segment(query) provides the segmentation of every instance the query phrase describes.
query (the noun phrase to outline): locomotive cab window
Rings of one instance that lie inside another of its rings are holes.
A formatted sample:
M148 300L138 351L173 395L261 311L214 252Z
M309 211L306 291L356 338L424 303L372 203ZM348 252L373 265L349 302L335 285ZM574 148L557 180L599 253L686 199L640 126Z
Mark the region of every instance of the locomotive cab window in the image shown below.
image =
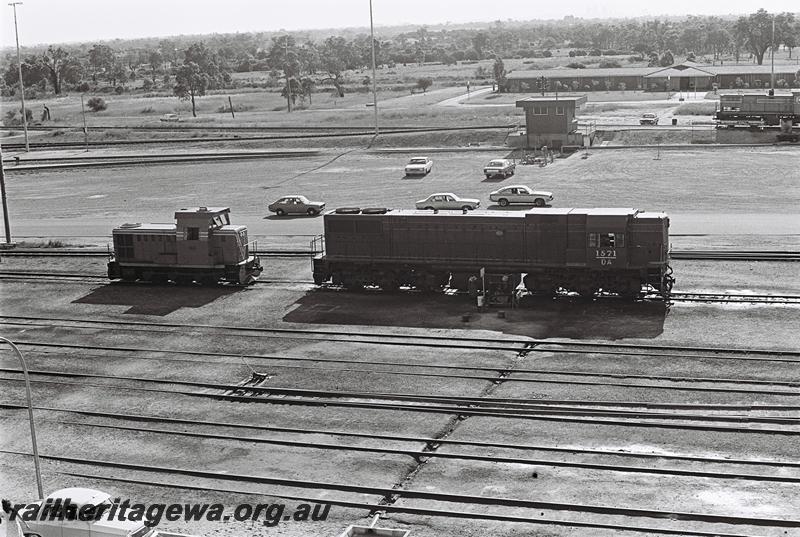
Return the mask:
M187 240L194 241L199 240L199 228L197 227L187 227Z
M593 248L606 248L625 247L625 235L622 233L588 233L588 247Z

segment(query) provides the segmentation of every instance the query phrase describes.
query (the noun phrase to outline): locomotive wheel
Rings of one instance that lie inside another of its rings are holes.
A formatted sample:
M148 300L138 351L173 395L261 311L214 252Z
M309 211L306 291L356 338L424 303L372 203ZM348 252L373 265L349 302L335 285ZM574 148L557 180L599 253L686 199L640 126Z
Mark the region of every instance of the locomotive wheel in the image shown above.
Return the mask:
M507 206L509 205L509 201L507 199L503 198L502 197L499 201L499 205L503 207Z
M175 279L175 283L178 285L191 285L193 281L193 277L192 276L182 275L178 275Z
M284 210L282 209L277 209L276 211L276 215L279 216L284 216L286 214Z
M545 205L545 201L541 198L536 198L534 202L534 205L537 207L544 207Z

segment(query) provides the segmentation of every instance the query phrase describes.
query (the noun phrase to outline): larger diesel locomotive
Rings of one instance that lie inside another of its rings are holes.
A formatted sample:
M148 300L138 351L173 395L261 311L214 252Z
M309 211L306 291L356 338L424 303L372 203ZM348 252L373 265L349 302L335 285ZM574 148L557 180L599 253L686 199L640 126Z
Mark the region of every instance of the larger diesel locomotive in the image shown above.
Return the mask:
M669 219L666 214L623 208L574 209L565 208L544 208L524 212L476 211L465 212L370 209L329 212L324 217L324 250L313 259L313 276L317 286L328 282L352 289L370 285L393 291L402 285L430 291L447 286L465 290L477 275L503 277L504 281L519 282L523 272L525 287L533 293L552 294L562 291L575 291L584 296L593 296L599 292L616 294L632 298L649 291L668 297L673 281L669 264Z
M108 263L108 275L110 279L121 279L125 281L145 280L158 283L170 280L180 283L192 283L215 284L221 280L242 285L250 283L258 277L262 270L259 258L250 253L246 226L230 225L230 209L226 207L200 207L175 211L175 224L124 224L113 230L114 251Z
M721 93L719 108L715 114L715 118L721 125L778 125L785 121L789 126L800 123L800 90L792 90L787 93L780 93L765 91L742 93Z

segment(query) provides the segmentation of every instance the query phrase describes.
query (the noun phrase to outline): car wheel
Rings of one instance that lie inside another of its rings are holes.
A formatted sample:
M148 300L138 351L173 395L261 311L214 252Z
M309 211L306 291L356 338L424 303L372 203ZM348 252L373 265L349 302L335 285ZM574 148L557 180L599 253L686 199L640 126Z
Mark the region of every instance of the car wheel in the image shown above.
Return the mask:
M491 177L491 174L485 174L486 178L487 179L491 179L492 175Z
M282 209L277 209L276 212L277 216L284 216L286 214L284 210Z
M503 198L502 197L499 201L499 205L504 207L509 205L509 201L507 199Z
M473 207L468 205L464 205L463 207L462 205L462 210L472 210L475 208Z
M430 206L426 207L425 206L424 210L435 210L434 207Z
M534 202L534 205L537 207L544 207L545 205L545 201L541 198L536 198Z
M313 208L309 208L306 213L310 216L314 216L318 214L318 212L317 210Z

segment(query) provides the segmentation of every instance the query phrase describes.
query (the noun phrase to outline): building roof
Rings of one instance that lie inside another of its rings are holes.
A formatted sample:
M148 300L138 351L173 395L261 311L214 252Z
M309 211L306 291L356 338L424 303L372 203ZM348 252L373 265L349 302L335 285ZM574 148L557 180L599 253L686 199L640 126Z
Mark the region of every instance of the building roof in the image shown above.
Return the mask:
M555 104L567 102L573 103L578 107L585 103L587 100L587 95L569 96L554 96L533 96L523 99L517 100L515 104L518 107L525 107L526 105L545 104Z
M599 78L610 77L633 76L643 76L652 71L652 68L632 67L625 67L621 68L596 68L574 69L570 68L556 69L521 70L509 72L505 77L510 80L521 79L530 79L539 78L543 76L547 78L588 78L595 77Z
M693 62L684 62L663 68L642 67L600 68L587 68L583 69L561 68L511 71L505 77L510 80L533 79L542 77L555 79L572 78L639 77L655 78L668 77L704 77L721 75L744 74L768 74L772 71L770 65L737 64L731 65L717 65L697 64ZM800 66L792 64L775 65L775 73L787 74L798 72Z
M696 64L686 65L692 62L685 62L687 63L667 67L650 73L645 75L645 78L681 77L691 76L692 77L704 77L715 76L714 72L696 66Z

